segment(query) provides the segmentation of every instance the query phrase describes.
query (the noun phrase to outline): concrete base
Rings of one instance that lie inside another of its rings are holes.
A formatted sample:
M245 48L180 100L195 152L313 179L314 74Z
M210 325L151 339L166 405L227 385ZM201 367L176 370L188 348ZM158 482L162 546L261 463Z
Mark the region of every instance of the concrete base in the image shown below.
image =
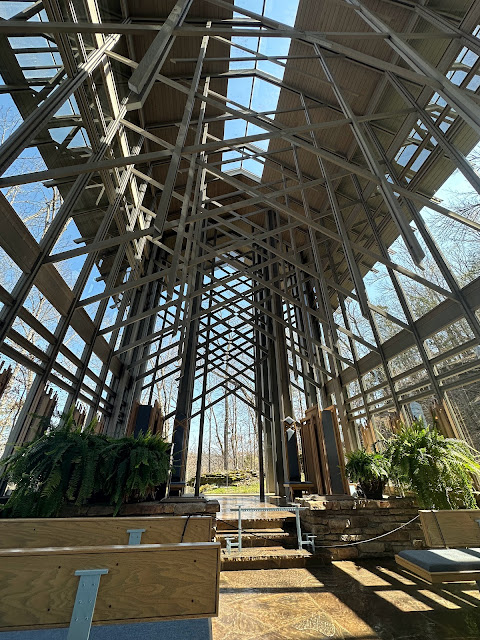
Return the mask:
M212 640L211 625L210 618L198 619L143 623L124 625L104 625L92 627L89 640ZM66 640L68 633L68 629L51 629L28 631L0 632L0 640Z
M228 554L223 549L221 556L221 567L222 571L233 571L294 568L305 568L309 559L312 557L308 550L286 549L283 547L258 547L256 548L251 548L240 551L235 550Z

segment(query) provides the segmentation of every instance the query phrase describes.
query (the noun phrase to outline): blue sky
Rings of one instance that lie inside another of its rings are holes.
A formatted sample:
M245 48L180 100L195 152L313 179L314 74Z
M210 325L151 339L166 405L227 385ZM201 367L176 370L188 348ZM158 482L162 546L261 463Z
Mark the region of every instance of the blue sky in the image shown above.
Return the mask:
M276 109L279 95L279 89L273 85L260 79L246 78L234 78L229 81L227 96L236 102L257 111L272 111ZM240 7L271 18L289 25L294 26L298 5L298 0L285 1L271 0L236 0L235 4ZM288 54L290 40L281 38L258 38L238 37L232 39L234 43L269 56L283 56ZM255 68L281 79L284 71L283 67L270 61L249 61L243 62L230 62L230 69L240 69ZM265 131L253 125L247 124L242 119L225 121L225 139L260 133ZM252 159L225 164L223 170L232 170L237 169L241 166L246 170L258 176L262 174L262 163ZM242 57L251 58L252 54L232 46L232 57ZM223 155L225 160L241 157L237 152L228 152ZM258 147L265 149L269 146L267 140L256 143Z

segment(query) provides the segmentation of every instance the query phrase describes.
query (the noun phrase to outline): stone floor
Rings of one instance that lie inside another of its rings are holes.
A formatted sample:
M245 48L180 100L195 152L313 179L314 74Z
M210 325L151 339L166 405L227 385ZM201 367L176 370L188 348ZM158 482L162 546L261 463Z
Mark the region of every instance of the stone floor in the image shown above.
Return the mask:
M377 561L367 560L355 562L343 561L315 569L289 569L221 572L220 616L213 620L213 640L309 640L329 638L354 638L358 640L461 640L480 638L480 594L473 583L432 586L401 569L392 561L382 559Z
M259 509L264 506L267 509L278 506L279 498L271 494L267 494L265 502L260 502L258 494L227 494L215 495L210 496L218 501L220 506L219 518L227 517L230 519L236 518L238 513L231 509L237 509L240 504L242 509L249 508ZM251 517L260 518L273 514L262 511L254 511ZM291 512L285 512L288 516Z

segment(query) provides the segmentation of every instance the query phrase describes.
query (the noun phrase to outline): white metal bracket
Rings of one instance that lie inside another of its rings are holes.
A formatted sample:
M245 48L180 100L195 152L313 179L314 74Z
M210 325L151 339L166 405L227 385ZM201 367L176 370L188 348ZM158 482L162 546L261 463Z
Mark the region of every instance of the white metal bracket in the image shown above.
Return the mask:
M131 529L126 531L129 535L129 540L128 544L131 545L137 545L141 544L142 533L146 531L146 529Z
M108 569L93 569L91 570L79 570L75 571L75 575L80 577L67 638L67 640L88 640L90 632L96 601L101 576L108 573Z

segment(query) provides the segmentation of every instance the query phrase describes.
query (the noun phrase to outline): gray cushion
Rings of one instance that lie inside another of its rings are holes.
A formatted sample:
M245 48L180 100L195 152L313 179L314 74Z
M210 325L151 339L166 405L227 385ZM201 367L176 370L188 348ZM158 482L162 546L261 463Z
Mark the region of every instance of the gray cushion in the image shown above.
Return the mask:
M398 556L432 573L439 572L474 571L480 571L480 548L467 548L465 549L446 549L424 550L413 550L401 551Z
M91 630L90 640L211 640L211 625L209 619L195 619L119 625L93 626ZM47 629L43 630L6 632L0 633L0 640L66 640L69 629Z

